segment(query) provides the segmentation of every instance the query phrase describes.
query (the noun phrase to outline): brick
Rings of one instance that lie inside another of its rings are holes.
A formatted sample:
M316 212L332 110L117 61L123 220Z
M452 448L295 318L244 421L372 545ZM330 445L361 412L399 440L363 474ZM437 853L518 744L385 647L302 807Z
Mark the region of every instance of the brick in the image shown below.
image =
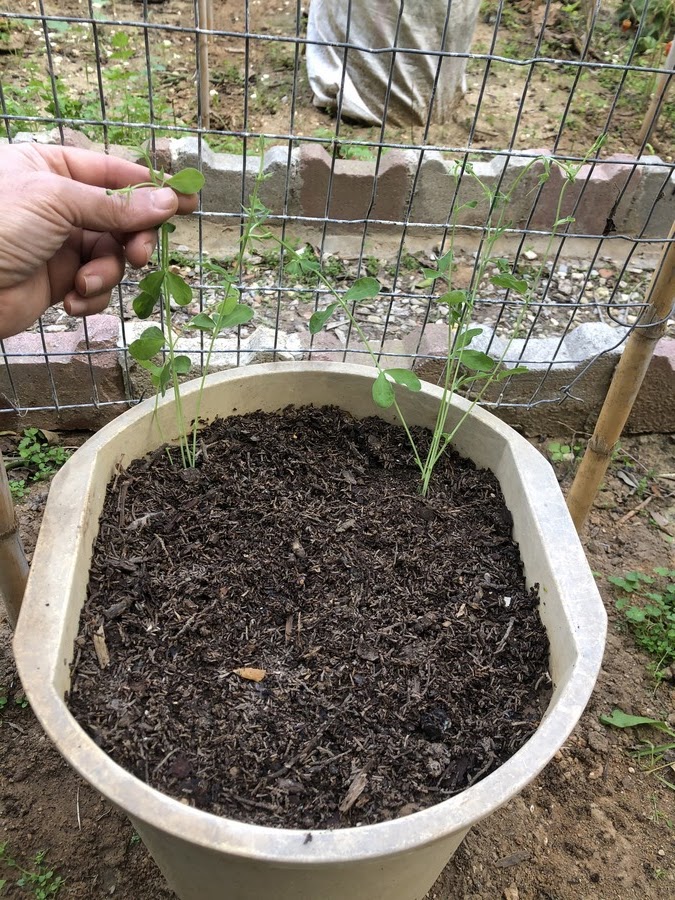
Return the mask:
M155 168L160 169L167 173L172 173L172 139L168 138L156 138L154 149L154 162ZM153 151L152 142L148 140L143 145L146 150L151 156ZM138 162L145 163L144 159L139 156Z
M126 408L126 396L122 370L119 366L117 348L120 321L113 315L98 315L87 318L88 345L82 323L74 332L44 333L44 345L50 357L49 367L46 363L41 334L25 333L6 339L4 343L5 356L0 355L0 428L15 429L32 426L54 428L93 430L112 420ZM13 407L25 408L52 406L52 378L59 406L113 402L117 405L60 410L33 410L19 414ZM83 355L88 348L95 352Z
M276 146L271 148L265 153L263 170L264 180L259 191L261 200L274 215L298 215L300 211L300 200L298 196L296 175L298 163L298 149L292 151L289 164L289 156L287 146Z
M658 156L644 156L639 159L641 165L641 176L639 185L633 196L627 215L626 233L632 235L666 239L675 216L675 174L671 167L663 164Z
M330 179L332 158L322 146L311 144L300 147L298 162L298 176L300 183L300 205L304 216L319 218L326 216L346 221L377 219L392 221L401 221L407 207L411 184L411 174L417 154L394 150L382 157L374 193L375 165L373 161L336 160L333 169L332 184ZM330 202L327 206L329 184L331 188Z
M613 349L622 335L615 329L599 323L585 323L570 333L561 344L559 338L530 339L526 345L523 339L513 341L505 358L515 364L521 360L530 370L503 384L494 384L485 394L485 402L501 401L510 404L533 404L528 408L517 406L488 407L498 417L527 435L547 434L553 423L558 430L561 426L579 431L591 431L602 406L620 352ZM442 380L447 343L447 326L440 324L426 326L423 332L416 328L404 340L408 352L442 359L417 359L414 368L420 378L435 384ZM483 333L472 341L471 347L489 353L494 358L499 358L504 348L504 340L494 337L490 327L485 325ZM564 402L555 402L556 397L564 398Z
M247 156L245 169L244 171L242 157L236 154L215 153L202 141L201 152L201 169L205 178L205 183L202 193L202 208L204 212L239 214L243 204L247 205L252 192L260 161L257 157ZM186 137L172 142L172 172L188 166L200 168L199 145L196 137ZM235 220L229 217L221 220L225 224L234 224Z
M662 338L657 344L648 370L626 425L626 431L633 433L666 433L675 434L675 338Z

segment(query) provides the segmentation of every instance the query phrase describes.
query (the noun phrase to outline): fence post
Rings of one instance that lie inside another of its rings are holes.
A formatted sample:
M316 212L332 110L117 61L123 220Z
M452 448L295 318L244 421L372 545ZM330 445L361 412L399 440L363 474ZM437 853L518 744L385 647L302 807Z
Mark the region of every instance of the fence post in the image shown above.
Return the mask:
M625 425L643 381L657 342L664 334L675 296L675 226L674 222L658 266L653 275L647 295L648 303L630 336L615 371L593 433L567 498L567 504L576 528L581 531L611 459L611 455Z

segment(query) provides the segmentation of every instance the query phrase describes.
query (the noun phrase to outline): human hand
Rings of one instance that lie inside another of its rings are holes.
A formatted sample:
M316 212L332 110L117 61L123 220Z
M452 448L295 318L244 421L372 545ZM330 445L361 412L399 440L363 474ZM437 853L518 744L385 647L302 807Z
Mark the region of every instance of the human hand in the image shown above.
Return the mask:
M123 276L126 261L136 268L147 264L156 245L156 227L176 214L187 214L197 208L197 195L179 195L170 188L139 188L127 194L108 194L106 189L117 189L148 181L147 167L92 151L34 144L0 146L0 339L18 333L33 324L50 305L62 302L69 315L84 316L102 311L109 302L111 292Z

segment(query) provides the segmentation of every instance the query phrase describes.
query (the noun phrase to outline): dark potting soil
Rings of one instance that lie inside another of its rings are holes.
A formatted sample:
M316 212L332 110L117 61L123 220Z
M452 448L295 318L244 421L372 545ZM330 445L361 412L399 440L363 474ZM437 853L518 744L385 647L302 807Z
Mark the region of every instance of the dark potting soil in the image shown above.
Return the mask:
M312 829L370 823L408 813L445 799L481 779L512 755L533 733L548 702L547 638L537 612L537 595L525 587L518 550L511 538L512 521L494 476L450 451L438 464L428 499L418 493L419 480L404 431L375 418L357 421L335 408L303 409L276 415L258 413L216 422L202 432L203 452L195 470L184 470L161 450L118 473L108 490L92 564L88 599L82 615L69 705L78 720L113 760L156 788L216 814L260 824Z

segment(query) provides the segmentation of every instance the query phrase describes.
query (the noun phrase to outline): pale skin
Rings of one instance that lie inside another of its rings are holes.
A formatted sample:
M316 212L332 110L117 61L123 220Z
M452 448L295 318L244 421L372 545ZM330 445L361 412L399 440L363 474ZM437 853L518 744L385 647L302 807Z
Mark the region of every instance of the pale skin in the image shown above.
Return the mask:
M149 181L148 168L94 151L33 144L0 146L0 340L29 328L52 305L61 303L71 316L85 316L100 312L108 305L112 290L123 277L126 262L136 268L147 264L156 244L158 226L176 214L187 214L197 209L197 195L181 195L168 188L140 188L129 193L113 194L106 192Z

